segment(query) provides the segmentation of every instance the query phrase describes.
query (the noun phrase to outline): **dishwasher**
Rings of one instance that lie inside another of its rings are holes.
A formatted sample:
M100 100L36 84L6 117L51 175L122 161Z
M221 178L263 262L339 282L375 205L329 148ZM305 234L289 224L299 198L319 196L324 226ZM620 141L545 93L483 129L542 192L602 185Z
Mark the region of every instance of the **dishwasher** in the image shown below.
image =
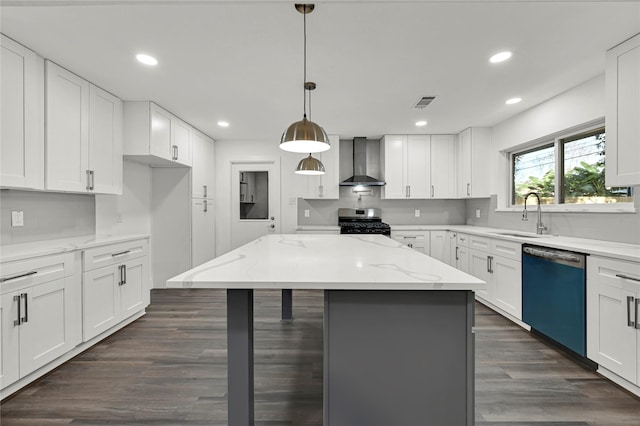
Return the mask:
M533 245L524 244L522 250L522 320L531 327L533 331L540 333L583 357L586 357L586 277L585 270L586 258L585 254Z

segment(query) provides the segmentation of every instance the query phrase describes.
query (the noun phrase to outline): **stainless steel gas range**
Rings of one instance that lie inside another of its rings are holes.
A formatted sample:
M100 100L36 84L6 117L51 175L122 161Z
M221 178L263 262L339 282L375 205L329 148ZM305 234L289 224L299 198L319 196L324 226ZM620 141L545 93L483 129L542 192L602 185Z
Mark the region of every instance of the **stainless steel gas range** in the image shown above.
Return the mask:
M389 224L382 222L381 215L381 209L377 208L356 209L350 208L340 208L338 211L338 218L341 234L381 234L387 236L391 236L391 228Z

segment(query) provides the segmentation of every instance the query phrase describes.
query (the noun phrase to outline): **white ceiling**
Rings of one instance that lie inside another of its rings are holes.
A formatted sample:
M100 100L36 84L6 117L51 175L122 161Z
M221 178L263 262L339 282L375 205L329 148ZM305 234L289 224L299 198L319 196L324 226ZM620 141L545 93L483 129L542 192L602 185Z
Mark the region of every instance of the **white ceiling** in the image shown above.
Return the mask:
M604 72L604 51L640 31L640 1L457 1L336 1L317 1L315 11L307 17L308 53L307 79L318 83L312 99L312 118L328 132L346 138L355 136L378 137L386 133L456 133L469 126L491 126ZM285 127L302 117L302 16L289 1L155 0L67 0L15 1L1 0L0 31L125 100L153 100L217 140L278 140ZM143 67L135 61L134 54L145 51L157 57L160 62L156 68ZM513 59L498 65L488 64L489 55L502 50L514 51ZM413 110L412 105L422 96L436 95L436 100L425 110ZM503 101L518 95L524 101L508 107ZM414 122L426 118L429 126L416 129ZM224 130L216 125L221 118L232 124Z

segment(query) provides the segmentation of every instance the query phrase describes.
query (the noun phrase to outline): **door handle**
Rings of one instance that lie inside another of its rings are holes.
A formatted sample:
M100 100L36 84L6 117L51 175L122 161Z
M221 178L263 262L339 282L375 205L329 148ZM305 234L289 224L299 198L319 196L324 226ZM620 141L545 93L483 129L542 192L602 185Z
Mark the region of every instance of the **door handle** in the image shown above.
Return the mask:
M275 227L275 224L271 224L269 227L272 229L276 228Z
M629 327L633 327L635 328L637 326L635 321L633 320L637 320L638 315L637 308L638 304L635 304L635 312L634 319L631 318L631 311L630 304L632 304L635 300L633 296L627 296L627 324Z
M90 174L91 180L91 188L89 189L94 190L95 188L95 173L92 169Z
M635 327L636 329L640 329L640 325L638 320L640 308L640 298L636 298L635 303L635 313L634 317L635 321Z
M123 281L123 285L127 284L127 279L126 264L124 265L122 265Z
M431 197L434 197L434 185L431 185Z
M490 272L489 258L491 257L487 256L487 272Z
M17 320L16 318L13 322L14 326L19 326L21 323L21 296L19 295L14 295L13 298L14 301L17 302Z
M203 197L206 198L207 198L207 185L203 185Z
M119 265L118 268L119 276L119 280L118 285L121 286L123 285L123 279L122 266L124 265Z
M37 271L30 271L30 272L17 275L9 277L6 277L0 278L0 283L20 278L37 274Z
M455 260L459 260L459 247L456 246L455 251Z
M616 274L615 276L619 278L631 280L640 282L640 278L638 277L631 276L626 274Z
M130 250L126 250L126 251L115 253L114 253L110 256L114 257L127 254L130 253Z
M28 322L28 304L27 293L22 293L21 296L22 299L24 299L24 315L21 319L21 323L25 323Z
M86 169L86 190L91 190L91 170Z
M203 203L203 211L206 212L208 211L207 206L207 200L204 200Z

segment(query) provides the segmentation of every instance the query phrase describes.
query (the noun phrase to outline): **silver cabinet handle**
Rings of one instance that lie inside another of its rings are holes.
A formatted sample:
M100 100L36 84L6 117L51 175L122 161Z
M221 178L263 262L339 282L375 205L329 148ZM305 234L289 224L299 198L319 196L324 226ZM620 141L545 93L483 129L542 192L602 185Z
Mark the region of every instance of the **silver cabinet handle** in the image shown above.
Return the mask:
M636 306L636 310L635 314L634 319L632 319L631 316L631 310L630 305L633 304L634 300L635 300L633 296L627 296L627 325L630 327L636 327L636 323L634 320L637 320L637 314L638 316L637 309L637 303Z
M203 211L206 212L208 211L207 207L208 203L207 205L207 200L204 200L203 203Z
M207 185L203 185L203 194L204 198L207 198Z
M490 272L490 267L489 262L490 256L487 256L487 272Z
M114 253L110 256L114 257L127 254L130 253L130 250L126 250L126 251L115 253Z
M95 173L92 169L90 172L91 183L90 188L92 190L96 189L95 188Z
M13 298L14 301L17 302L17 320L16 318L13 322L14 326L19 326L21 323L21 296L19 295L14 295Z
M431 185L431 197L434 197L434 185Z
M455 260L459 260L459 247L456 246L455 253Z
M124 265L122 265L123 281L123 285L127 284L127 273L126 264Z
M28 306L27 293L22 293L20 297L24 299L24 315L21 319L21 323L25 323L28 322Z
M177 152L177 145L172 145L172 160L176 161L178 157Z
M118 285L121 286L123 285L122 266L123 265L118 265L118 270L119 278Z
M179 156L179 146L176 145L176 158L174 159L178 160Z
M467 196L470 196L470 183L467 183L467 189L466 193L467 191Z
M634 317L635 323L635 327L636 329L640 329L640 325L638 320L640 307L640 298L637 298L635 301L635 313Z
M624 274L616 274L615 276L619 278L626 279L634 281L640 282L640 277L636 277Z
M26 273L25 273L9 277L0 278L0 282L5 282L16 279L37 274L37 271L31 271Z
M86 190L91 190L91 170L86 169Z

